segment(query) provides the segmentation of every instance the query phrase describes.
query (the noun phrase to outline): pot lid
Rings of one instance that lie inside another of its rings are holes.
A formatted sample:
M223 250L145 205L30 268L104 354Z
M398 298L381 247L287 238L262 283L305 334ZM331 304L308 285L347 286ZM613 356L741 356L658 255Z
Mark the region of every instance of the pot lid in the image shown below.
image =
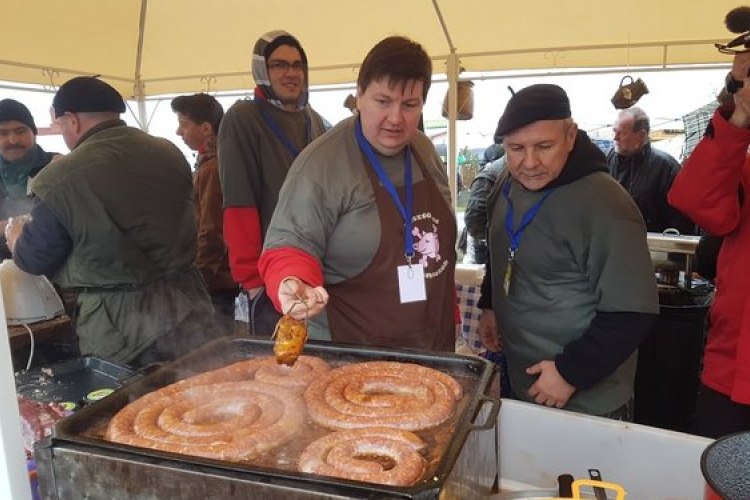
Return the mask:
M725 500L746 500L750 498L750 432L742 432L721 438L708 446L701 457L701 470L710 487Z

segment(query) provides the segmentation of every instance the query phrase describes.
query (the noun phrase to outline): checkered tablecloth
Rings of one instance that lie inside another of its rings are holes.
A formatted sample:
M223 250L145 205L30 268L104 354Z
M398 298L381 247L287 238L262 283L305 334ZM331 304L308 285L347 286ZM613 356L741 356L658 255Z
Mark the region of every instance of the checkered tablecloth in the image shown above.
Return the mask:
M481 310L477 306L480 297L481 287L476 285L472 285L456 284L457 296L457 300L460 311L461 323L461 328L460 333L466 344L475 354L482 354L485 350L482 346L481 339L478 332L479 323L481 316Z
M495 363L500 372L501 397L514 397L510 385L505 357L501 352L497 353L489 352L483 347L478 329L482 311L477 306L481 293L481 286L475 285L456 284L457 302L460 310L461 322L460 334L463 340L463 345L467 347L475 354L486 358Z

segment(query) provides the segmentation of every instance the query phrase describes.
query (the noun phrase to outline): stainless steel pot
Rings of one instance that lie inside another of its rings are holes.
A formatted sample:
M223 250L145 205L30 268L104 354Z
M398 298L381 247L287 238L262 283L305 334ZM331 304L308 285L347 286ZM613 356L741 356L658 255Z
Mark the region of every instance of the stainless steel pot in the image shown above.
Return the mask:
M706 500L747 500L750 496L750 474L748 474L748 463L750 463L750 432L741 432L720 438L707 447L701 457L701 469L710 489L707 493Z
M624 489L619 485L603 481L582 479L574 481L572 487L573 494L572 499L591 499L598 498L594 493L590 494L582 489L585 487L598 488L596 489L615 491L615 500L624 500L626 495ZM557 489L535 489L522 491L504 492L490 497L486 500L567 500L559 497Z
M548 500L557 496L558 492L557 489L540 489L538 490L531 490L510 492L500 493L496 495L493 495L486 500Z

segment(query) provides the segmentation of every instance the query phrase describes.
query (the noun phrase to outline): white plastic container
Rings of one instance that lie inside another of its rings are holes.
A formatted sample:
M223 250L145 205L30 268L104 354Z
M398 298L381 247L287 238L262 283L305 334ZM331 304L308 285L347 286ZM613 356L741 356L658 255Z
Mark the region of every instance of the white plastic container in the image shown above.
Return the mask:
M621 485L627 493L627 500L703 500L705 483L700 468L700 456L712 440L696 436L542 407L537 405L504 399L498 416L498 432L500 487L504 490L520 490L536 488L556 488L558 475L568 473L579 479L588 477L588 469L599 469L603 480Z
M0 279L2 283L2 293L7 323L9 325L27 324L51 319L64 314L64 308L62 302L52 284L43 276L34 276L22 271L11 259L5 259L0 266Z

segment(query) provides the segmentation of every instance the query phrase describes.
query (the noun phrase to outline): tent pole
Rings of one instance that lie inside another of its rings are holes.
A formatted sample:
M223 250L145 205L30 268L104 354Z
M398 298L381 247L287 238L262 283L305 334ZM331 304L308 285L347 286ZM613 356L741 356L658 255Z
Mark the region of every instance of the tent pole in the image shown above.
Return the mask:
M138 122L140 127L144 132L148 132L150 120L149 121L146 103L143 86L143 82L139 79L136 83L136 92L135 99L137 104L138 110L138 115L136 118Z
M459 70L458 57L454 51L448 58L447 63L448 97L448 145L447 152L448 176L450 183L450 190L454 208L456 210L458 203L457 160L457 119L457 102L458 94L457 85Z
M32 495L26 467L20 421L20 417L16 399L12 397L16 390L10 346L5 313L2 301L0 301L0 352L1 365L0 372L0 393L8 396L5 400L6 404L0 405L0 499L30 500ZM2 291L0 286L0 295Z
M138 115L137 119L142 130L148 133L148 126L149 122L147 114L145 99L145 88L141 73L142 65L144 40L145 38L146 16L148 0L142 0L139 23L138 42L135 66L135 99L138 105Z
M433 7L438 19L450 51L446 61L447 67L448 95L448 138L447 157L448 175L450 186L450 191L454 209L456 209L458 204L457 175L457 156L456 133L457 102L458 96L457 85L459 70L459 66L457 52L444 17L440 8L438 0L432 0Z

